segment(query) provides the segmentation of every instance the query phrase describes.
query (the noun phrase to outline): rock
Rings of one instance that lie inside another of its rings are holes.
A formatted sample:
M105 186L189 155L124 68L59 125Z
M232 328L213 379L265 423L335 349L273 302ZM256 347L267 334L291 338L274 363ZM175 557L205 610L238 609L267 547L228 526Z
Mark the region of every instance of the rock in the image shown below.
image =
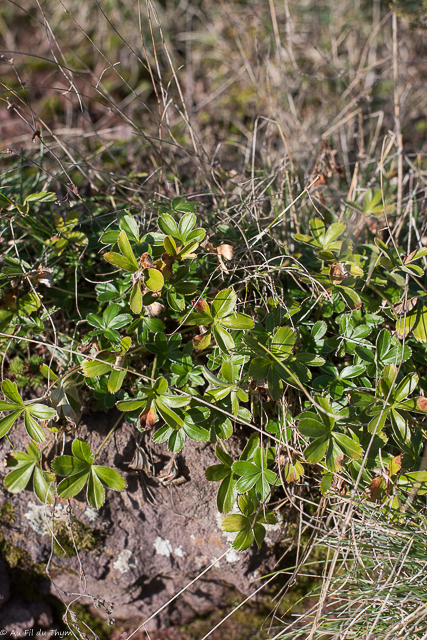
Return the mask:
M29 604L29 610L35 620L35 625L46 628L53 626L54 619L50 605L46 602L41 600Z
M17 603L7 607L0 614L0 627L8 634L13 634L13 637L25 637L25 631L33 627L35 622L34 618L29 609L24 603Z
M256 577L272 568L275 562L274 547L280 532L277 526L268 531L268 543L259 552L254 546L240 554L231 548L231 537L220 529L221 517L216 508L216 494L220 483L208 482L204 474L206 467L218 463L212 444L187 441L177 460L180 472L188 481L178 486L161 486L155 478L147 478L143 472L127 473L135 450L134 428L125 422L103 448L97 463L115 467L127 478L128 488L121 492L107 491L107 503L99 510L88 507L84 493L70 500L72 519L79 523L78 544L83 545L78 557L53 557L50 590L51 595L61 594L65 602L75 600L78 593L83 594L77 602L91 606L94 614L138 624L152 615L218 558L221 559L178 598L166 606L148 625L151 630L188 622L193 616L205 614L223 605L232 589L246 596L259 586ZM46 562L50 556L52 516L68 532L67 501L58 499L54 507L42 505L30 490L7 495L15 510L17 521L7 529L6 535L13 544L24 547L30 554L34 562ZM78 428L75 436L85 439L95 451L117 418L113 411L109 416L89 415ZM165 445L153 445L153 451L159 458L156 468L157 475L171 457ZM13 432L15 448L23 450L29 442L24 430L18 429ZM236 438L226 442L236 457L241 450ZM0 443L0 456L8 453L8 442ZM112 601L114 606L112 613L107 612ZM80 562L85 574L80 577ZM73 550L70 541L66 547Z
M1 613L2 606L6 603L10 596L10 581L7 564L4 559L0 558L0 611Z

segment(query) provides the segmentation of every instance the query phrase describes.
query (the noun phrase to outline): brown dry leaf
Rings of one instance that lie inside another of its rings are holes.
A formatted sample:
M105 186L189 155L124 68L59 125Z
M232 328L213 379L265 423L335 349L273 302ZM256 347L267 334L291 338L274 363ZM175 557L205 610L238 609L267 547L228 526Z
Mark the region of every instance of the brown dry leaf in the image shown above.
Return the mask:
M209 306L207 302L204 298L200 297L192 300L192 304L195 310L196 311L200 313L209 313Z
M344 457L345 456L341 455L337 457L336 460L337 465L342 468L343 467Z
M423 397L419 397L417 400L417 408L421 409L419 410L427 411L427 398Z
M394 310L397 316L404 316L405 314L410 312L417 304L419 298L416 295L408 300L401 302L403 303L398 303L394 304Z
M160 303L158 302L154 302L144 307L146 314L146 316L150 318L157 317L164 311L165 307Z
M329 275L332 283L340 283L346 278L350 275L344 263L338 262L332 264L330 268Z
M162 273L165 280L166 280L171 276L172 272L172 266L175 261L175 257L171 256L166 252L162 254L161 258L163 262L163 265L161 269L160 269Z
M52 287L52 279L53 269L39 265L39 267L33 272L29 274L36 284L43 284L48 287Z
M198 350L202 350L208 347L210 343L211 339L211 333L207 332L193 338L193 347Z
M140 414L139 419L140 429L145 430L152 429L157 420L156 415L151 408L146 410Z
M18 290L17 286L9 290L0 300L0 308L12 309L15 310L17 309Z
M395 474L401 469L402 455L403 454L400 454L392 459L390 463L388 464L387 468L389 476L393 476Z
M378 499L381 489L385 489L385 483L384 479L380 476L375 478L374 478L368 488L370 492L370 497L371 501L375 502Z
M234 255L234 251L232 246L227 244L223 244L218 247L217 248L217 253L225 259L227 260L231 260L232 259Z
M145 252L146 253L143 253L140 260L141 266L143 268L152 268L153 266L153 262L151 257L149 253Z

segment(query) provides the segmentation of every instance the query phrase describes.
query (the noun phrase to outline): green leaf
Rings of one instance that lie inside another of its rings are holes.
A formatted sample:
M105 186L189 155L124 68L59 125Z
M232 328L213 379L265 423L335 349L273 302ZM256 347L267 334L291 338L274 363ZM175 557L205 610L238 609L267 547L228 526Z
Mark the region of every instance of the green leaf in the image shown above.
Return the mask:
M191 231L195 225L197 220L195 213L186 213L181 219L179 223L179 235L182 241L186 241L188 235Z
M327 249L346 229L346 224L337 222L330 225L323 239L322 244L324 249Z
M390 410L389 415L391 423L397 442L405 444L410 442L411 436L411 432L409 426L406 421L400 413L394 409Z
M403 316L397 319L396 324L396 330L397 336L401 339L405 337L411 332L414 327L417 320L419 311L417 307L416 307ZM421 332L425 323L423 321L420 326L420 331L418 335L421 337Z
M216 296L211 305L212 315L217 319L223 318L233 313L237 300L237 294L231 288L220 291Z
M173 429L166 424L165 424L156 431L152 438L154 442L158 443L162 443L169 439L172 434L174 433L174 429Z
M23 403L14 403L6 401L0 400L0 411L11 411L22 410L23 406Z
M222 463L230 467L230 469L233 463L233 460L231 456L221 448L217 446L215 451L218 458Z
M172 429L176 430L181 428L184 423L180 416L171 409L158 397L156 400L156 407L158 411L163 419Z
M323 338L327 331L327 326L326 322L318 320L314 325L311 331L311 336L314 341L317 342Z
M251 360L250 365L249 375L257 380L262 380L266 378L270 369L271 365L270 361L264 357L256 357Z
M229 512L232 508L234 504L236 497L237 493L236 484L236 480L234 474L230 473L222 482L218 491L217 498L217 503L218 509L221 513L225 513Z
M414 391L418 383L418 375L414 373L411 373L404 378L399 384L394 392L393 396L394 402L401 402Z
M271 351L276 354L290 354L296 341L296 331L289 327L281 327L275 330L271 342Z
M375 433L377 434L381 432L384 426L388 416L389 411L384 409L383 413L376 416L369 422L368 427L368 431L371 433Z
M72 456L66 455L62 455L64 456L59 456L53 459L52 464L52 470L56 475L63 476L70 476L83 473L89 473L89 466L87 462L84 462Z
M256 544L257 544L259 550L261 548L264 540L266 531L264 526L260 523L256 522L253 527L253 532Z
M240 477L236 484L236 488L240 493L244 493L251 490L259 480L261 478L261 474L258 469L257 474L246 477Z
M318 247L323 246L323 240L325 232L325 226L322 220L315 218L316 219L311 219L309 223L311 232L316 243Z
M158 395L163 395L167 393L168 388L168 384L167 380L163 377L159 377L156 381L154 385L154 389Z
M34 417L38 419L49 420L56 418L57 413L55 409L39 403L34 403L36 404L27 405L26 410L28 412Z
M78 494L83 488L88 478L90 471L86 466L85 470L79 472L68 477L61 481L57 487L57 491L60 496L65 499L72 497Z
M397 404L394 406L398 409L402 409L408 411L412 411L420 413L427 413L427 403L425 397L421 396L419 397L413 398Z
M169 438L168 445L168 450L172 452L172 453L176 453L180 451L185 443L185 439L184 430L180 429L181 430L174 431Z
M391 345L391 336L388 330L384 329L379 333L377 338L376 345L377 350L376 351L376 356L378 361L382 361L382 360L389 350Z
M183 260L185 259L194 257L193 251L195 251L198 247L198 241L194 239L187 242L181 247L177 256L178 261L179 260Z
M133 237L136 242L139 242L139 233L138 224L132 216L128 215L124 215L120 220L120 229L126 232Z
M133 267L133 271L137 271L139 268L139 266L132 249L125 231L121 231L118 237L118 245L120 250L123 255L129 262Z
M101 507L105 501L105 490L93 467L88 479L87 494L87 498L90 505L91 506L96 509Z
M34 469L33 484L34 491L38 499L44 504L50 504L53 502L52 493L52 488L47 481L43 472L37 465Z
M98 361L91 361L87 360L89 361L84 361L81 365L83 375L86 377L97 377L102 375L112 370L112 365L104 362Z
M193 440L197 442L207 442L209 439L209 431L199 426L190 424L184 422L183 428L187 436Z
M222 520L221 527L223 531L230 532L238 532L242 530L246 526L248 521L246 516L239 514L231 514L225 516Z
M161 272L155 269L150 268L146 270L147 274L144 279L144 282L148 289L152 291L160 291L164 284L164 278Z
M20 466L19 468L9 473L4 480L4 485L6 489L12 493L17 493L23 490L27 485L32 475L34 469L35 463L29 463L26 465Z
M176 244L172 236L166 236L163 243L164 243L164 247L166 251L170 256L175 257L178 253Z
M413 334L415 338L418 342L423 342L423 343L427 342L427 307L423 306L419 311L416 323L413 329Z
M317 438L325 435L329 432L329 428L319 419L317 415L311 412L305 412L300 415L298 430L304 435L313 438Z
M127 372L126 370L117 370L113 369L109 377L108 384L108 391L113 394L117 393L120 389L126 376Z
M249 316L239 313L234 314L236 315L230 315L226 317L221 320L221 326L232 329L247 330L254 328L254 321Z
M167 214L164 214L159 217L158 224L160 229L165 235L169 235L179 239L180 236L178 227L175 221L171 215Z
M140 399L139 397L134 399L130 399L117 402L116 405L119 410L124 412L131 411L141 408L145 405L147 401L146 398Z
M117 491L121 491L126 488L127 484L124 478L115 470L105 466L94 465L92 468L100 480L109 488Z
M355 377L360 376L365 370L366 369L365 365L359 364L357 365L353 365L345 367L340 371L339 377L342 379L351 379Z
M40 443L45 440L45 436L42 428L30 414L28 410L25 410L24 415L24 421L25 427L29 436L35 441Z
M22 408L12 413L7 416L0 419L0 438L6 435L9 431L13 424L22 413L25 410Z
M84 441L80 439L75 439L72 444L72 452L75 457L79 460L87 464L91 465L94 460L94 455L89 445Z
M137 263L135 269L135 264L127 259L122 255L118 253L114 252L106 252L103 257L108 262L114 266L126 271L133 273L139 269Z
M329 442L329 438L323 436L316 439L305 449L304 454L306 460L311 463L317 463L321 461L325 455L327 447Z
M222 480L230 474L230 467L223 464L213 465L209 467L205 470L205 475L208 481L218 481Z
M356 310L360 308L362 304L361 300L358 294L352 289L348 287L340 285L335 285L335 287L341 294L345 301L351 309L356 309Z
M24 406L24 403L18 391L16 383L9 381L11 380L5 379L2 384L2 392L12 403L16 403L17 405Z
M237 475L245 477L254 476L252 475L257 474L260 472L260 468L254 464L250 462L246 461L238 461L233 463L232 469Z
M212 334L218 346L222 352L228 354L234 350L235 346L234 341L230 334L218 324L212 324Z
M333 437L338 443L340 447L344 452L348 456L354 459L359 459L363 454L363 449L360 444L359 444L349 437L343 434L337 433L333 433Z
M233 548L237 549L242 551L246 549L252 544L254 539L254 535L249 522L248 522L245 528L241 531L237 535L235 539L232 544Z
M131 291L130 296L129 304L132 311L137 314L141 313L143 301L142 295L141 286L140 282L136 282L133 286Z
M31 441L29 444L27 449L28 453L28 457L36 462L38 462L39 461L41 457L39 449L35 442Z
M259 436L254 432L249 438L246 443L245 447L240 457L240 460L250 460L253 456L254 452L256 451L259 446L260 441Z
M335 419L327 414L333 414L332 407L328 398L326 397L317 396L316 399L320 409L318 409L320 418L325 425L330 430L332 429L335 423ZM323 409L323 411L320 410Z

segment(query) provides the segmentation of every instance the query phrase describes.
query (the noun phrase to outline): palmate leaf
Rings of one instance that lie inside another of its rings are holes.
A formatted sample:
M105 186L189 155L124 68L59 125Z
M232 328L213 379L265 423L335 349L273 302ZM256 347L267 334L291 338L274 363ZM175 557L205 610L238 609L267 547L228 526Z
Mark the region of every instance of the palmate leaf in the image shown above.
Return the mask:
M220 324L215 324L215 322L212 326L212 334L218 346L222 352L228 354L234 350L235 346L234 340L230 334L226 330L222 328Z
M237 300L237 294L231 289L226 289L219 292L216 296L212 303L211 307L211 311L213 316L218 319L224 318L229 315L233 313Z
M24 407L24 403L18 391L16 383L10 381L7 379L3 381L1 388L3 393L11 402L19 405ZM0 409L3 410L5 409Z
M105 491L101 481L95 472L93 468L92 468L88 478L87 497L89 504L95 509L99 508L104 504L105 500Z
M118 472L107 467L98 465L93 465L94 455L89 446L86 442L79 439L74 439L72 446L73 456L66 455L55 458L52 462L52 469L55 474L67 477L59 483L57 490L59 495L64 498L69 498L78 494L88 482L87 491L87 498L90 505L95 508L99 508L105 502L105 492L103 484L114 490L123 490L126 486L126 482Z
M17 420L24 410L24 408L18 410L13 412L7 416L0 419L0 437L4 436L8 433L12 426L15 421Z
M17 493L23 490L27 485L30 480L34 470L35 462L29 462L25 465L21 466L17 469L9 473L6 477L4 481L4 485L7 490L13 493Z

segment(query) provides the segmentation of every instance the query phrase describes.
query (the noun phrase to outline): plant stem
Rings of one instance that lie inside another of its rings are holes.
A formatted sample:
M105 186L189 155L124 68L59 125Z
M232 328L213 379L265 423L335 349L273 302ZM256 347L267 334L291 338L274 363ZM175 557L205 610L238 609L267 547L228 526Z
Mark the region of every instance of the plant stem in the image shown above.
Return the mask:
M94 462L102 449L111 436L118 427L120 423L124 416L124 413L122 413L105 438L96 452L94 459Z

